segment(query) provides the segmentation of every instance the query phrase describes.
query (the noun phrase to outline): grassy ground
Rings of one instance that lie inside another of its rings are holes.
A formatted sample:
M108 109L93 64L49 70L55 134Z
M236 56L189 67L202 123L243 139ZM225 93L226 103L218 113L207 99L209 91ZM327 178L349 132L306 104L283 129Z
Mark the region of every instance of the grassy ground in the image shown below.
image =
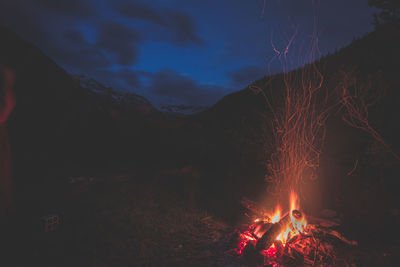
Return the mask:
M50 233L44 233L38 222L39 218L32 212L25 211L29 220L24 220L22 214L13 214L14 219L11 225L4 226L10 229L3 234L5 244L8 248L7 266L200 266L225 265L224 260L225 242L221 242L232 229L226 224L215 219L205 211L200 211L181 198L176 197L169 191L159 187L154 181L142 183L130 179L126 181L112 182L99 182L93 185L88 192L70 194L66 193L63 197L68 197L68 204L63 203L56 212L62 219L61 227L58 231Z
M100 179L85 192L75 193L69 188L58 195L48 195L47 204L38 209L37 199L31 203L30 208L17 209L10 215L8 223L2 225L2 237L3 253L1 266L91 266L95 267L116 266L242 266L243 262L232 256L230 238L234 227L214 217L203 209L199 209L182 197L178 197L171 188L161 187L155 179L141 177L140 182L130 175L117 178L111 176ZM337 256L344 259L342 266L399 266L400 246L393 244L365 243L353 248L342 244L337 245ZM61 227L56 232L44 233L39 222L42 215L46 215L51 211L61 216Z

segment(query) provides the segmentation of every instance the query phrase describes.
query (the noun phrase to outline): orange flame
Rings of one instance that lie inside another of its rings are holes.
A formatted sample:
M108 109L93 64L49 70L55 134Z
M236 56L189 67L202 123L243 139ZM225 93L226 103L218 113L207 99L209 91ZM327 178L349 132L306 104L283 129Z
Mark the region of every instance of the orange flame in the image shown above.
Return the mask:
M297 235L304 233L307 225L306 219L303 214L299 219L292 215L294 210L299 210L300 207L297 195L293 190L290 193L290 221L282 231L275 239L281 241L284 246L287 243L289 239ZM281 217L281 209L279 204L276 208L272 216L270 216L272 223L276 223L280 221Z
M276 208L276 210L275 214L271 217L271 221L272 223L276 223L279 222L280 218L281 210L279 204L278 204Z

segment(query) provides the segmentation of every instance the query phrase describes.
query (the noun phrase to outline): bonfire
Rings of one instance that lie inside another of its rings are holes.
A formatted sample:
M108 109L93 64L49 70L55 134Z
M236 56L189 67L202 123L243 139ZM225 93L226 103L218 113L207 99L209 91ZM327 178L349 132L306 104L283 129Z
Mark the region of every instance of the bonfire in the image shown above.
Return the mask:
M236 252L249 266L268 265L276 267L279 266L311 266L337 263L340 259L335 256L333 243L337 240L351 246L356 246L357 242L348 239L332 228L339 225L338 221L308 216L301 211L297 196L293 190L290 195L290 209L284 213L278 204L274 213L269 213L263 210L259 205L252 201L247 199L242 199L242 205L248 209L251 214L251 223L243 226L235 231Z

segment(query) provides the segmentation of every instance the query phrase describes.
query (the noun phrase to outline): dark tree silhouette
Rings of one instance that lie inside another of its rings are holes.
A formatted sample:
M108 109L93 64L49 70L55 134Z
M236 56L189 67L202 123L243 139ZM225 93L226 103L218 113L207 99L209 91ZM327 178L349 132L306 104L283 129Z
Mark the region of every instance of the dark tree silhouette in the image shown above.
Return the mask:
M379 12L374 14L374 22L375 26L378 26L383 24L390 25L398 27L400 26L400 1L398 0L369 0L369 5L375 7L380 10L379 11Z

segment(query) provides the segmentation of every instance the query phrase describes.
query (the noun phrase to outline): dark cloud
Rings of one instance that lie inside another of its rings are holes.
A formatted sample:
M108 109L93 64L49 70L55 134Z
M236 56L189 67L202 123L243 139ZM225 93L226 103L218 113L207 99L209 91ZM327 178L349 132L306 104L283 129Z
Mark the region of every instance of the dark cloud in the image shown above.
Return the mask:
M164 103L183 104L197 106L210 105L223 96L225 89L217 86L203 85L199 85L193 80L171 69L166 68L154 74L150 78L150 84L148 89L153 93L158 100L155 100L156 104Z
M166 23L165 19L159 12L152 8L146 5L138 3L124 3L122 4L117 6L117 11L121 14L129 18L140 19L147 20L161 25L165 25Z
M121 87L123 87L122 89L126 90L133 89L140 87L141 85L139 74L135 71L128 69L123 69L115 73L115 77L120 80Z
M175 37L177 42L182 44L187 43L193 43L201 45L205 43L204 42L201 38L197 36L197 28L192 18L192 17L185 13L179 12L169 12L168 16L170 20L169 21L170 26L174 29L175 33Z
M61 14L74 16L79 17L89 17L94 15L95 13L94 9L87 3L83 0L31 0L35 4L52 12L55 12Z
M137 44L141 40L136 30L117 22L111 21L98 25L98 30L99 34L97 40L94 44L88 43L85 39L82 33L74 29L67 29L58 41L59 43L49 49L54 57L58 59L63 65L67 65L74 72L78 71L93 74L108 68L114 65L119 65L126 66L134 63L137 56ZM60 44L65 42L65 46Z
M116 22L109 22L101 24L99 31L99 36L97 44L99 48L107 51L116 55L118 60L118 63L122 65L129 65L133 63L136 59L136 48L135 43L138 43L140 40L139 34L134 29L127 26L123 24Z
M65 40L73 44L78 45L85 45L86 43L85 39L84 38L83 34L75 30L66 30L64 34L64 36Z
M267 73L265 69L258 66L247 66L242 68L241 68L231 72L227 74L231 79L235 86L245 86L250 84L266 75L267 75Z
M156 9L144 4L140 3L123 3L116 6L116 10L122 15L129 18L146 20L163 26L167 29L170 30L173 36L172 40L176 43L181 44L185 44L192 43L200 45L204 44L204 42L197 34L197 28L195 23L193 19L189 14L179 11L173 11L162 9Z

